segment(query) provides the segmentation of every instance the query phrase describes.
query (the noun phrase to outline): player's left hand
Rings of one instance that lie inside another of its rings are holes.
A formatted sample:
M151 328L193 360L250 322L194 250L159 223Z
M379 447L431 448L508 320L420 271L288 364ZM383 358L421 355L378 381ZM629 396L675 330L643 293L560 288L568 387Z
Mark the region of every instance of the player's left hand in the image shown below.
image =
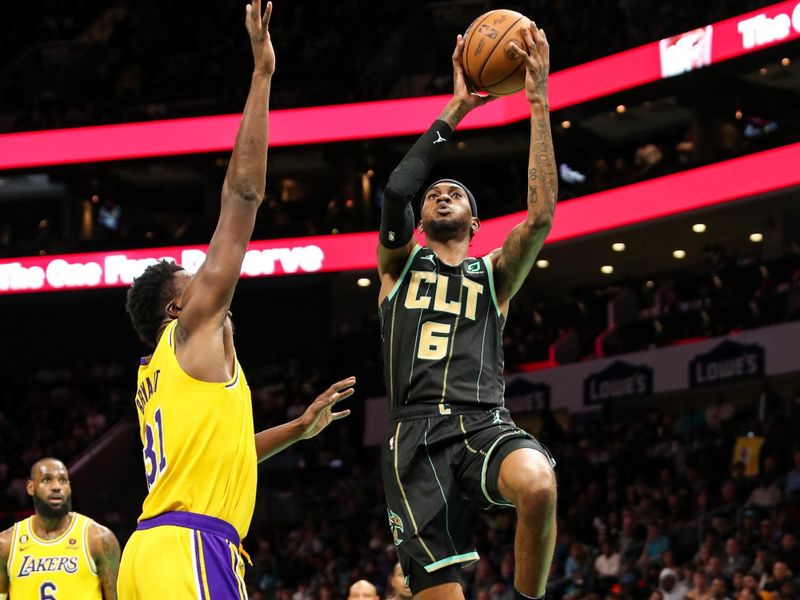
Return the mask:
M273 8L271 0L267 2L264 14L261 14L261 0L252 0L246 7L245 25L250 38L254 59L255 71L270 76L275 72L275 55L269 29L269 24Z
M462 57L465 41L464 36L459 34L457 37L456 44L452 57L454 90L453 97L466 108L467 112L475 108L483 105L496 98L490 95L479 95L472 89L464 73L462 61Z
M547 84L550 66L550 48L544 30L538 28L532 21L530 27L521 31L522 36L525 41L527 48L523 49L513 42L511 44L512 51L519 57L523 58L526 68L526 76L525 87L527 99L531 104L540 103L547 105Z
M347 410L336 412L332 410L337 403L354 394L355 377L350 377L332 385L315 399L300 418L303 428L302 439L308 439L317 435L333 421L347 417L351 411Z

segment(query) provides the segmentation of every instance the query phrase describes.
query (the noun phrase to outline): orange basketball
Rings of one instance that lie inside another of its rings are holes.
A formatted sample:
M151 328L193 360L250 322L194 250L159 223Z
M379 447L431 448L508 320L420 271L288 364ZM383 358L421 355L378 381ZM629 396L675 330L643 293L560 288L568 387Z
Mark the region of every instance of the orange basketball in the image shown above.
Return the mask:
M466 76L475 90L498 96L513 94L524 87L525 77L525 67L522 59L516 57L510 47L512 41L525 51L526 45L519 30L530 27L530 20L519 12L503 9L488 11L476 19L469 27L466 33L462 55L462 64Z

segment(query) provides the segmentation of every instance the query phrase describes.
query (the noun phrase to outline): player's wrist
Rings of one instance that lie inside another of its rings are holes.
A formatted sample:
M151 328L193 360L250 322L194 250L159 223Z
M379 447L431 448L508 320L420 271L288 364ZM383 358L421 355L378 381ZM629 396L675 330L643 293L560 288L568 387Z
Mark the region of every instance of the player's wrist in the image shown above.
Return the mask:
M546 93L542 95L537 95L529 99L531 111L531 118L537 118L549 115L549 102Z
M308 414L308 409L303 414L288 423L291 438L293 442L311 438L309 430L314 421Z
M449 125L454 130L458 124L472 108L467 102L460 98L454 97L448 103L439 115L438 120L443 121Z

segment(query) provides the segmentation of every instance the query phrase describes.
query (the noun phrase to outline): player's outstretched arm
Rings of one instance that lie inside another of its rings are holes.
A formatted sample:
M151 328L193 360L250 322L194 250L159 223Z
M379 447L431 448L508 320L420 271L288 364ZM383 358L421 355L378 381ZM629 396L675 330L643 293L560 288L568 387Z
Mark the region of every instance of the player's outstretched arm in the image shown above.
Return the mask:
M513 44L514 52L525 60L526 68L526 94L531 107L531 134L528 171L527 215L525 221L514 227L501 248L491 254L495 272L495 284L497 296L503 312L507 313L508 303L524 282L551 228L557 199L557 173L550 125L547 86L549 67L549 46L545 33L532 23L529 29L522 31L527 47L526 51Z
M254 68L249 91L222 190L220 215L216 229L211 240L206 260L185 292L180 309L180 327L190 335L195 331L207 327L219 329L224 322L240 272L245 252L253 230L257 210L263 199L265 188L268 135L268 106L272 76L275 69L275 57L268 27L272 11L272 3L268 1L263 18L261 14L261 0L254 0L246 6L245 22L254 57Z
M328 426L331 422L345 417L350 414L350 409L333 413L333 407L339 402L349 397L354 393L355 377L350 377L332 385L315 399L302 416L290 422L260 432L255 435L257 458L260 462L278 453L299 440L308 439L315 436Z
M10 528L0 533L0 600L6 600L9 592L8 560L10 553L10 549L12 541L12 528Z
M117 594L116 587L121 553L120 546L116 537L108 528L94 522L90 524L88 535L89 543L89 550L96 565L101 583L102 591L104 600L117 600Z
M488 102L492 97L473 95L467 86L461 62L461 56L464 43L463 37L459 34L452 58L454 86L453 96L428 131L421 136L391 174L384 193L378 251L378 267L381 280L379 303L389 294L401 272L409 255L416 244L413 234L415 226L414 213L411 203L420 190L442 150L460 121L473 109Z

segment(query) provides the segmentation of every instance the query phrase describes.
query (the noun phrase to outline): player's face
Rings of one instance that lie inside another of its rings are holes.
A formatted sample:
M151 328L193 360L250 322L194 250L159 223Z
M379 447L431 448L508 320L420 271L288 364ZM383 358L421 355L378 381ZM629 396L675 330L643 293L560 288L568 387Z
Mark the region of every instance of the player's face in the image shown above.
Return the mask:
M448 239L460 235L467 234L474 220L468 195L462 187L454 184L443 183L432 187L426 191L421 212L421 221L423 229L426 235L435 239L442 238Z
M412 596L409 586L406 584L404 575L400 564L398 563L395 567L391 583L397 598L405 599L407 598L411 598Z
M60 461L45 461L37 466L36 471L33 475L33 479L28 482L28 493L32 496L37 514L47 518L59 518L71 512L71 487L66 467Z

